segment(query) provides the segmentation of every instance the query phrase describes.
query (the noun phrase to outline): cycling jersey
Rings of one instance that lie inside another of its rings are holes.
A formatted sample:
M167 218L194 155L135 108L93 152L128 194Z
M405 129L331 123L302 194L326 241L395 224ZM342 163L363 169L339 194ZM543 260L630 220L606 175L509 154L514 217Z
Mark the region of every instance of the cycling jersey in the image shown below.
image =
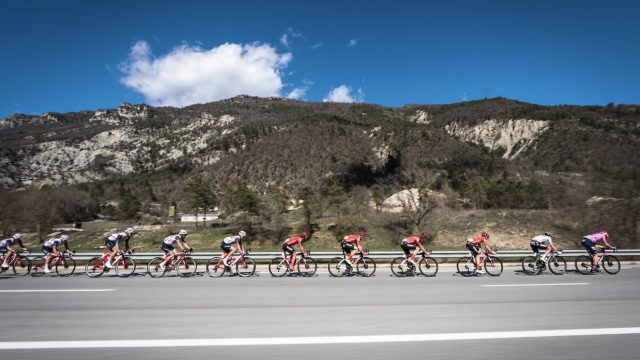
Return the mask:
M419 244L420 242L420 238L417 236L411 236L402 240L403 243L410 244Z
M227 237L222 240L222 243L230 245L233 244L238 244L242 241L241 240L240 236L236 235L235 236L231 236Z
M358 244L361 240L361 237L358 235L348 235L343 238L343 242L348 243L354 243Z
M165 238L163 241L164 244L171 245L171 246L176 243L182 241L182 237L180 235L176 234L177 235L172 235Z
M114 243L118 243L122 240L126 239L129 236L124 232L120 233L115 233L110 235L107 239L109 241Z
M11 246L14 241L14 239L12 238L8 238L6 239L0 240L0 248L6 248L10 246Z
M609 244L606 237L603 232L599 232L601 233L597 233L584 236L584 239L587 239L591 241L594 245L598 243L596 242L602 241L605 245L609 245Z
M475 236L477 237L473 237L470 241L467 241L471 243L474 245L479 245L483 243L486 243L486 239L482 236Z
M548 236L544 235L539 235L532 238L532 242L535 242L540 245L553 244L552 238Z
M60 246L62 243L63 242L61 238L51 238L43 243L43 247L51 248Z
M300 236L295 236L285 240L285 244L290 246L295 245L297 244L301 246L302 242L302 237Z

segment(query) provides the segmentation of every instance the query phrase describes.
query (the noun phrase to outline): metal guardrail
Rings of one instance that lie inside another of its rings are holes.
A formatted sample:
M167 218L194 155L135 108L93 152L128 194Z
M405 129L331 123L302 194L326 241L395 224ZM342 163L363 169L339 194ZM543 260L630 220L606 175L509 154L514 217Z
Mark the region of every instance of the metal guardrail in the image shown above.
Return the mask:
M522 258L532 254L532 250L499 250L496 255L501 258ZM370 251L369 256L376 259L392 259L403 255L403 251ZM433 251L431 256L435 258L457 258L468 255L469 251ZM282 255L281 251L277 252L251 252L249 256L257 260L259 259L266 260ZM342 252L315 252L311 251L311 257L320 260L328 260L337 256L342 256ZM221 252L195 252L190 255L193 259L201 260L206 260L221 255ZM620 249L611 254L621 257L625 257L640 256L640 249ZM149 260L155 257L165 255L158 252L155 253L146 252L144 253L135 253L129 256L136 260ZM88 260L93 257L102 255L101 251L94 253L76 253L73 259L82 260ZM562 255L565 257L574 257L587 254L586 250L581 249L579 250L563 250ZM32 257L41 255L35 252L27 256Z

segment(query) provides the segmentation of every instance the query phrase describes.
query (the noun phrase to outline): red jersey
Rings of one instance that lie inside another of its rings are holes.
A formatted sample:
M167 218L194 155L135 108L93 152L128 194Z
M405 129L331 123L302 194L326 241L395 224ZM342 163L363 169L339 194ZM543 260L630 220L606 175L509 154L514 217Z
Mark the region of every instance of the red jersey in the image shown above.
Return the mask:
M420 238L417 236L411 236L402 240L403 243L412 244L419 244L420 242Z
M343 238L343 240L344 242L349 243L358 243L361 241L361 237L358 235L348 235Z
M300 236L295 236L285 240L285 244L289 245L290 246L297 244L300 246L302 246L302 237Z
M482 236L481 235L479 236L473 237L471 242L475 245L479 245L483 243L486 243L486 239Z

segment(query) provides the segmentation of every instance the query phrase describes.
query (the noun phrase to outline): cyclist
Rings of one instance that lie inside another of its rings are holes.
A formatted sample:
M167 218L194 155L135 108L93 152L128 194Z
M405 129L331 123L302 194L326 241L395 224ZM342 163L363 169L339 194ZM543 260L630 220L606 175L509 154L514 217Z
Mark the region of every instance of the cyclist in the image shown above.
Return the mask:
M614 250L618 249L608 243L609 235L605 230L600 232L584 236L581 241L581 245L591 254L593 258L592 265L592 272L597 270L598 256L597 249L609 248ZM603 245L596 244L601 241Z
M297 236L291 237L285 240L282 248L286 259L287 254L290 254L290 269L293 270L295 269L296 261L297 261L296 256L297 254L293 246L297 244L300 248L301 252L304 253L305 251L302 242L309 238L310 234L306 230Z
M178 244L182 251L189 250L187 251L192 251L193 249L189 247L188 243L186 242L187 230L181 229L178 234L167 236L163 241L161 245L161 249L165 252L165 258L159 265L161 270L165 270L165 264L170 261L174 257L178 255L178 251L174 248L174 244Z
M4 271L9 267L8 260L10 259L14 252L11 247L16 244L16 243L20 245L23 251L28 251L28 249L23 245L22 241L23 235L19 233L15 233L12 237L6 239L0 240L0 253L7 253L3 260L2 266L1 266Z
M234 254L237 250L244 254L244 249L242 245L242 241L247 235L245 231L240 230L237 235L228 236L221 241L220 248L223 250L224 256L223 262L225 266L231 267L230 262Z
M408 237L403 239L401 243L401 248L404 252L406 257L414 266L418 266L413 259L414 259L418 251L418 248L425 253L427 252L421 243L421 241L425 239L426 236L424 232L421 232L417 235Z
M113 258L120 250L120 241L124 241L125 245L125 251L129 251L129 241L131 236L134 232L134 228L127 228L124 232L111 234L106 240L105 238L105 244L110 252L109 257L105 265L108 268L112 268L112 264L111 262Z
M489 233L485 231L482 231L481 235L467 239L466 248L470 250L475 260L476 273L481 274L485 273L481 269L481 264L483 253L479 250L483 249L487 253L492 254L494 253L491 249L488 244L488 240L490 237Z
M360 242L366 237L367 233L365 230L360 230L358 234L350 235L345 236L341 242L341 249L345 252L347 260L349 260L352 267L353 267L354 263L352 259L354 253L356 249L360 252L364 252Z
M68 235L62 235L58 238L51 238L44 242L42 246L42 251L44 254L45 269L44 270L45 273L50 273L51 271L49 267L49 262L53 254L59 256L60 254L59 249L61 245L64 245L65 251L70 252L68 245L69 237Z
M553 235L549 232L545 232L544 235L537 235L531 239L530 246L534 252L534 253L538 254L540 250L545 250L545 253L542 258L542 261L545 262L548 258L551 251L557 252L558 251L557 247L553 243Z

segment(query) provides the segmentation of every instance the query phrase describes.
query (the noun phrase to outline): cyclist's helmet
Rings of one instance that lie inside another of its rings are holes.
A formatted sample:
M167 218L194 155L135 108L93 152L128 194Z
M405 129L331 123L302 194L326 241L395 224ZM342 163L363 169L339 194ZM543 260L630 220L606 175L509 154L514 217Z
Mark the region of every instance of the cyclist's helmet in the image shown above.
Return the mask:
M239 231L238 235L241 239L242 238L246 237L247 233L243 230L242 230L240 231Z
M69 236L67 235L61 235L60 238L62 241L66 241L65 242L69 240Z
M485 231L482 231L481 236L486 239L489 239L490 237L489 233Z
M605 239L606 240L608 241L609 237L609 235L607 231L603 231L601 232Z
M134 228L130 228L132 227L128 228L125 231L126 234L129 235L133 234L134 232Z
M20 233L15 233L12 238L14 239L12 240L21 240L23 237L24 236Z
M365 237L367 234L368 233L364 230L360 230L359 232L359 236L361 237Z
M187 234L187 230L183 229L182 228L179 232L179 235L184 236L188 235Z
M552 233L548 232L545 232L544 235L548 237L553 237Z
M310 235L309 232L305 231L301 233L300 236L301 237L305 239L308 239Z
M420 232L417 236L422 240L423 239L427 236L426 235L424 232Z

